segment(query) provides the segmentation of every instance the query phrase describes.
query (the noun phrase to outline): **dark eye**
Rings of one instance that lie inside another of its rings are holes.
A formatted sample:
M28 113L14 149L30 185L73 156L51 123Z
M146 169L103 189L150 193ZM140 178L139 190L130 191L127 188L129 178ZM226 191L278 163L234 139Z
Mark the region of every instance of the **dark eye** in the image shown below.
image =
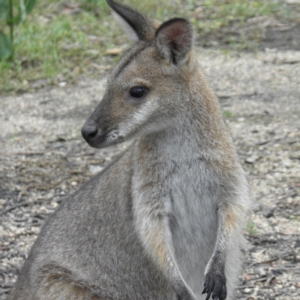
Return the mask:
M131 88L129 92L131 97L136 98L141 98L147 94L148 90L149 89L143 86L135 86Z

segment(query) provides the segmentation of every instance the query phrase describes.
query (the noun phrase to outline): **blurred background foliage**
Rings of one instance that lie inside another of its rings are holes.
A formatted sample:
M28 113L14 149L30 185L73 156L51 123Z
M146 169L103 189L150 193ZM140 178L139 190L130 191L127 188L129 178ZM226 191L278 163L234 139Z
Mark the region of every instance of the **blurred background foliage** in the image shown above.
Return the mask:
M11 55L3 55L0 65L0 92L15 92L20 93L47 85L73 83L81 76L98 76L111 67L118 57L127 46L129 42L111 16L109 7L104 0L74 0L70 1L52 0L39 0L29 15L14 28L14 60ZM145 1L135 0L125 0L121 3L130 4L158 20L162 21L175 16L182 16L188 18L193 24L196 31L197 43L205 47L205 36L213 35L230 26L243 26L249 19L262 16L274 17L284 19L293 19L293 13L284 1L276 0L184 0L149 0ZM7 18L0 18L0 33L7 38L10 34L10 28L7 24ZM229 39L228 44L246 48L245 41L234 40L232 44ZM16 0L15 6L22 1Z
M14 32L15 27L25 20L27 15L31 12L34 7L36 3L36 0L21 0L17 1L11 0L0 0L0 23L2 20L2 28L0 31L0 61L7 60L14 61ZM7 27L6 31L6 35L3 23L6 23L6 27Z

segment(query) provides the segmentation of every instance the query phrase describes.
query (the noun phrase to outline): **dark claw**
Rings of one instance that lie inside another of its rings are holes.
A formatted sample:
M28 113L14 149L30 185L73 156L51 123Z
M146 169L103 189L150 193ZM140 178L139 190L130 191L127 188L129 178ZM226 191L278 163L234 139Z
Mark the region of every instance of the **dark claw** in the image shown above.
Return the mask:
M207 290L209 279L209 277L207 277L205 282L204 285L204 289L202 293L203 294L207 293L208 289Z
M206 298L206 300L209 300L210 296L211 296L211 292L209 292Z
M212 300L225 300L227 295L226 285L226 281L225 276L208 274L205 279L203 294L207 293L207 295L206 300L209 300L212 295Z
M227 296L227 292L226 283L223 287L222 294L221 292L220 300L225 300Z
M213 300L218 300L219 296L220 295L221 295L223 289L223 285L224 286L222 281L218 281L217 278L215 281L215 285L212 295Z
M210 296L211 296L212 292L214 290L215 282L215 281L212 275L211 277L210 275L207 289L207 294L208 294L206 298L206 300L209 300Z

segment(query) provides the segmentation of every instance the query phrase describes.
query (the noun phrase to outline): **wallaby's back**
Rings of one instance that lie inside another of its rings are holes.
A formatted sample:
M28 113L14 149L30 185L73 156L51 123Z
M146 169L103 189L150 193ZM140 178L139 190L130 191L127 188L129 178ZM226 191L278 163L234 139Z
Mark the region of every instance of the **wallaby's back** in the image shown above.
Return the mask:
M43 228L26 262L23 270L14 289L12 299L29 300L42 299L46 300L87 299L174 299L171 286L160 272L152 268L152 264L138 240L133 221L132 210L132 198L130 192L132 170L130 166L130 152L127 152L116 162L85 185L71 198L64 201L59 209L48 221Z

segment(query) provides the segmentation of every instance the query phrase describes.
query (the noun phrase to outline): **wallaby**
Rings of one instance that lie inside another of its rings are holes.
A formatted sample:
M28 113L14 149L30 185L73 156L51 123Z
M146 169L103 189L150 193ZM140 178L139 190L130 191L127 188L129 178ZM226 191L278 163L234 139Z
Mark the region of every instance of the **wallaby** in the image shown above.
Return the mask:
M44 300L88 299L115 300L151 299L160 300L190 300L194 299L233 300L241 264L241 251L244 241L242 231L250 206L246 179L222 116L219 104L200 71L195 59L191 24L183 18L174 18L160 25L130 7L106 0L135 44L123 57L111 73L103 99L82 128L82 135L89 145L96 148L106 147L134 138L127 150L108 167L61 204L60 208L48 219L32 249L9 299Z

